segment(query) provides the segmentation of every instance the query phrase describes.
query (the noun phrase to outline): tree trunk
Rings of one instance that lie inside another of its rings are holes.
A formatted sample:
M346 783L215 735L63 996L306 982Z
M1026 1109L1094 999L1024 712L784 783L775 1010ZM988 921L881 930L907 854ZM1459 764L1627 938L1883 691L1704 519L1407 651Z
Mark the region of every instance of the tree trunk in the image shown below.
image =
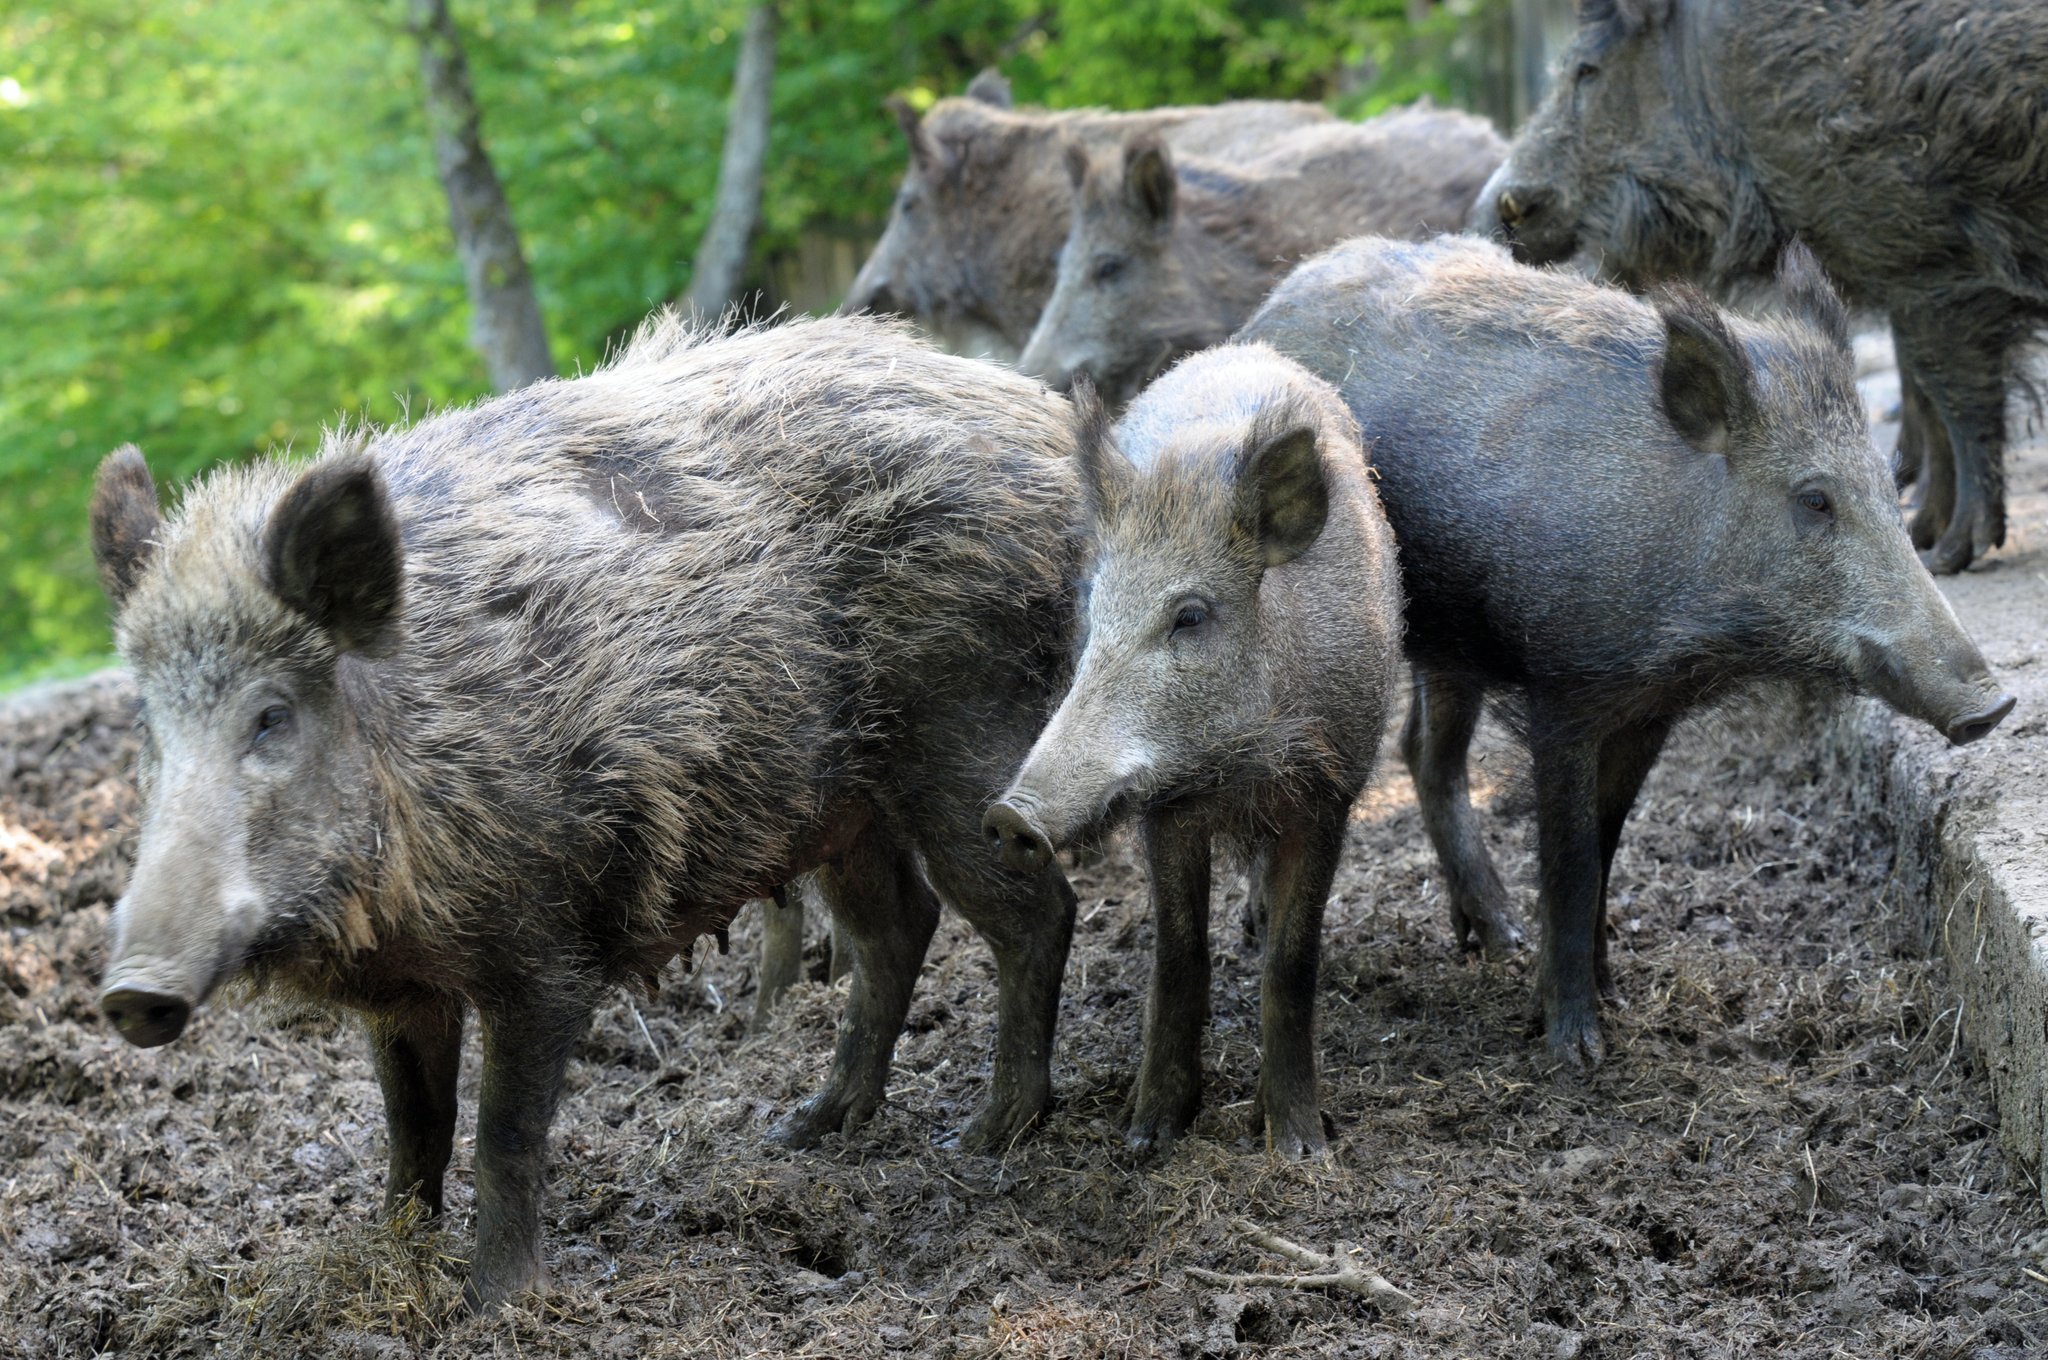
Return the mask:
M494 389L506 392L556 373L532 282L506 198L480 137L479 119L463 49L445 0L411 0L410 28L419 43L425 109L434 144L437 171L449 201L451 223L473 308L471 342L485 360Z
M750 10L737 60L716 195L712 212L694 260L686 304L700 316L715 318L722 314L738 294L759 209L770 128L777 21L776 5L770 0Z

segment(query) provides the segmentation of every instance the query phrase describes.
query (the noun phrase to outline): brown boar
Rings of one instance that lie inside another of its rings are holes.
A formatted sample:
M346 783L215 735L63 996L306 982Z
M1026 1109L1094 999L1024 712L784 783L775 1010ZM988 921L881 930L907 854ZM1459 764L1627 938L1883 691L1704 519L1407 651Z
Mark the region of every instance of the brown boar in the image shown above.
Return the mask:
M1019 872L991 863L979 844L981 811L1027 750L1065 679L1075 552L1071 419L1064 402L1017 375L934 353L892 324L866 319L807 322L713 339L659 317L614 364L574 381L549 381L403 429L338 437L306 467L274 459L210 474L164 519L141 455L129 447L103 464L92 510L94 545L146 723L140 854L115 918L102 1006L124 1035L143 1046L175 1040L195 1007L237 977L364 1015L385 1099L392 1157L386 1198L439 1208L456 1112L456 1072L466 1011L476 1011L485 1052L476 1155L478 1240L468 1297L494 1302L540 1279L538 1205L548 1133L570 1053L606 987L651 975L750 900L811 869L857 960L847 1014L827 1083L778 1128L794 1144L856 1124L873 1112L942 898L982 928L996 951L1001 997L992 1091L964 1135L972 1146L1006 1145L1047 1105L1049 1049L1074 900L1056 866Z

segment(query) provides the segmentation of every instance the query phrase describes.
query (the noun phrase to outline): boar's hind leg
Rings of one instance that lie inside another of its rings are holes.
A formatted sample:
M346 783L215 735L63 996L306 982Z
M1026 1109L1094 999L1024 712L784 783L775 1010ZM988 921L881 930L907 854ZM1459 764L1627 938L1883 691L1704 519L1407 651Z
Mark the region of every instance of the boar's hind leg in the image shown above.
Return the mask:
M484 1055L475 1154L477 1250L464 1298L473 1308L492 1305L539 1286L542 1276L539 1212L549 1134L571 1052L588 1023L594 1000L579 989L558 991L516 987L505 989L477 1007Z
M1571 739L1545 732L1539 712L1531 738L1537 794L1539 879L1543 921L1537 983L1551 1055L1570 1068L1583 1069L1597 1064L1604 1054L1596 1012L1595 939L1601 917L1602 856L1597 799L1599 757L1597 741Z
M1258 1094L1268 1148L1285 1156L1304 1157L1323 1151L1326 1145L1318 1097L1314 1019L1324 910L1344 844L1349 800L1334 797L1283 833L1269 854L1264 896L1270 911L1269 931L1261 985L1262 1050Z
M938 920L939 906L907 852L878 827L870 827L839 861L818 871L815 882L829 907L838 939L849 947L853 960L851 988L830 1072L825 1086L782 1119L769 1136L790 1147L809 1147L830 1133L850 1132L871 1117L881 1103L895 1043L902 1029L917 976Z
M1894 333L1907 347L1900 357L1902 366L1910 368L1944 433L1952 470L1953 503L1937 540L1921 555L1929 570L1938 575L1957 573L2005 539L2004 473L2005 397L2009 342L1996 323L1966 310L1929 330L1904 323ZM1938 442L1929 438L1927 478L1936 478L1939 472ZM1935 501L1941 486L1930 479L1926 500ZM1916 538L1933 527L1915 521Z
M1601 863L1601 875L1598 914L1594 929L1595 980L1601 997L1612 1002L1619 999L1608 962L1608 933L1605 920L1609 876L1623 828L1643 782L1661 752L1671 724L1659 720L1609 735L1601 743L1598 780Z
M1147 815L1142 829L1152 888L1155 954L1141 1067L1133 1093L1127 1142L1142 1151L1164 1151L1192 1126L1201 1102L1201 1043L1209 1016L1211 965L1208 930L1211 884L1211 841L1205 825L1166 808ZM1264 872L1252 890L1257 900L1269 907ZM1272 862L1269 849L1254 857L1262 870ZM1264 924L1270 935L1271 916Z
M1033 872L1014 871L991 861L980 837L977 807L975 825L948 828L922 842L927 866L938 889L988 942L995 959L998 983L998 1025L992 1080L987 1100L960 1135L960 1146L969 1151L1000 1153L1008 1148L1045 1114L1051 1103L1050 1065L1061 985L1072 937L1077 901L1057 860Z
M757 1032L765 1028L781 996L799 978L807 911L801 884L792 884L784 895L762 902L762 937L759 960L757 998L750 1028Z
M1525 938L1478 827L1469 795L1468 751L1483 708L1483 688L1465 679L1419 667L1415 669L1410 706L1401 741L1403 756L1415 782L1420 812L1443 869L1454 933L1461 948L1496 960L1521 947Z
M457 1108L457 1085L464 1014L460 1000L451 999L404 1012L372 1014L366 1022L385 1107L390 1161L385 1200L386 1213L396 1213L408 1199L416 1199L430 1214L442 1211L445 1170L450 1159Z

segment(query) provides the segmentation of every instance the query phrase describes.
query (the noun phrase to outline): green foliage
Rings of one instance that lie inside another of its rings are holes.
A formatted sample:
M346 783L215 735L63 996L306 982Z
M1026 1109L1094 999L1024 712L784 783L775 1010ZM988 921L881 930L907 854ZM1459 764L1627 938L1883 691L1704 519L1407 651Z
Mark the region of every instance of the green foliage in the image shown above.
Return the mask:
M318 441L322 426L346 415L385 421L482 392L483 368L466 344L467 307L422 116L402 0L12 0L0 23L0 341L0 677L104 653L108 645L83 522L96 460L123 441L139 442L164 485L217 461ZM957 89L983 65L1000 65L1026 102L1125 107L1248 96L1322 98L1351 113L1442 85L1417 77L1401 0L1087 0L786 0L759 261L822 225L857 230L880 221L901 168L901 147L879 101L898 90L921 102ZM563 370L594 364L651 307L681 294L713 191L743 4L704 0L455 0L490 149L522 233Z

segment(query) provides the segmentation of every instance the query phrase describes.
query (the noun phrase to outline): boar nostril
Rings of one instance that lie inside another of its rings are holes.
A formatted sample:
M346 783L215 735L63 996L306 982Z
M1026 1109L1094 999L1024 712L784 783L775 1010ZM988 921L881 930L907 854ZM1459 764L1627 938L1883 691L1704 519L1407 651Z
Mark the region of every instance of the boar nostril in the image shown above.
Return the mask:
M1999 701L1982 711L1958 718L1948 726L1947 735L1952 744L1960 746L1976 741L1989 734L2007 717L2016 705L2016 696L2002 695Z
M191 1005L180 998L136 988L120 988L106 994L102 1000L102 1011L127 1041L140 1047L151 1047L165 1044L180 1036L189 1018Z
M991 848L1010 868L1030 871L1044 866L1052 857L1052 848L1047 837L1023 812L1007 802L998 802L984 816L983 829Z

